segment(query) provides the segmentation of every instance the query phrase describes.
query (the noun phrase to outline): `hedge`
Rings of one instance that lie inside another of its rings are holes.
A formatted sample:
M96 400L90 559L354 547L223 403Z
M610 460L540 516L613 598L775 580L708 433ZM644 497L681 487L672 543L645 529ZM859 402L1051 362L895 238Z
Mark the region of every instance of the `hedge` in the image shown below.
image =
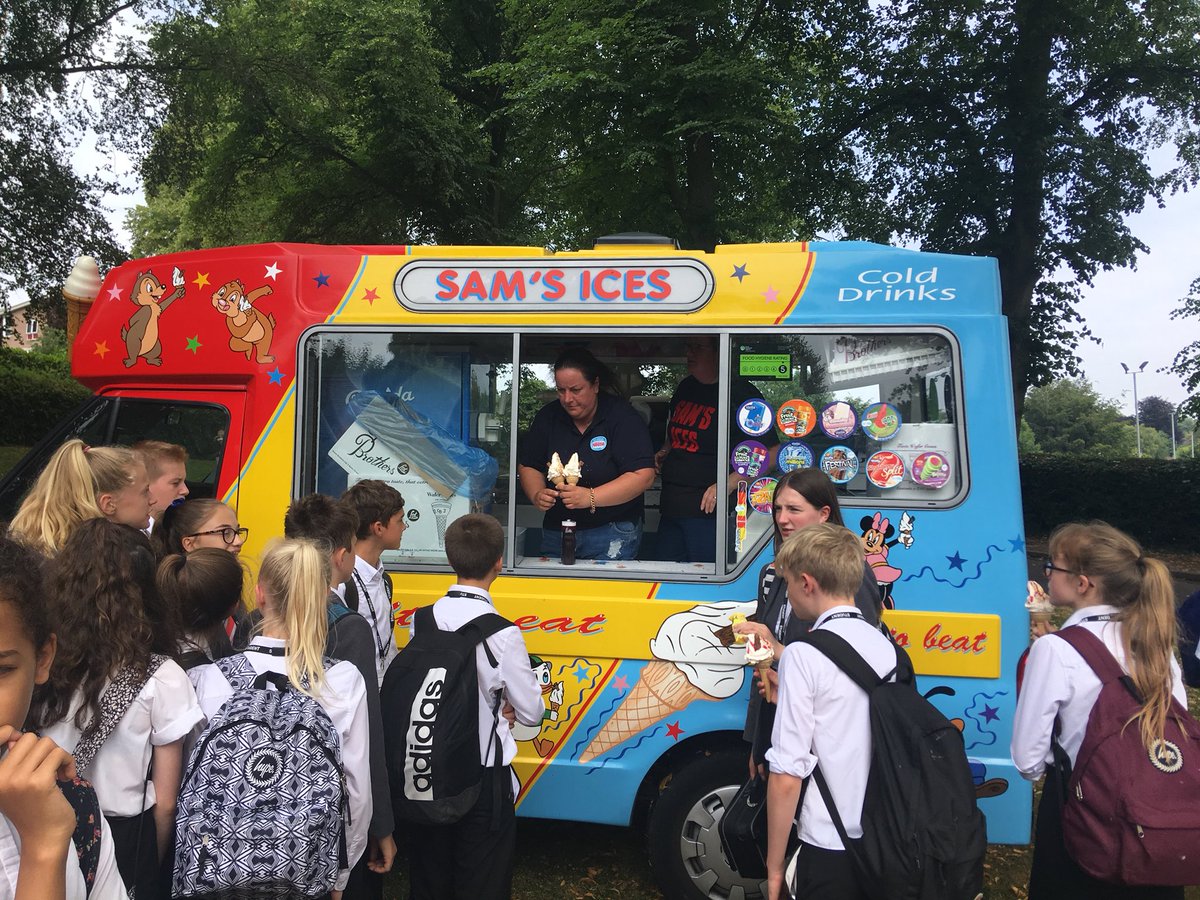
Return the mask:
M1043 536L1063 522L1099 519L1119 527L1149 547L1195 552L1200 501L1200 461L1189 458L1170 460L1138 458L1111 460L1044 454L1028 454L1019 461L1026 532Z
M0 348L0 444L32 445L42 438L50 427L81 404L90 395L90 391L71 378L68 365L64 360L11 348Z

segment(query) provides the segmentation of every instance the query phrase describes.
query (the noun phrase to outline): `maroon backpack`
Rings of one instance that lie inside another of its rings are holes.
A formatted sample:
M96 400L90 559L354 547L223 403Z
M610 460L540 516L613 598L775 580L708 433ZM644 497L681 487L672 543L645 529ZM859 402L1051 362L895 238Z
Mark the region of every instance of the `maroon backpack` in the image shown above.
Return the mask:
M1069 781L1062 825L1067 851L1086 873L1102 881L1130 885L1180 886L1200 883L1200 724L1173 697L1166 721L1164 737L1149 751L1143 745L1138 721L1131 721L1143 704L1131 678L1126 675L1099 637L1078 625L1055 632L1080 654L1104 685L1088 718L1084 738Z

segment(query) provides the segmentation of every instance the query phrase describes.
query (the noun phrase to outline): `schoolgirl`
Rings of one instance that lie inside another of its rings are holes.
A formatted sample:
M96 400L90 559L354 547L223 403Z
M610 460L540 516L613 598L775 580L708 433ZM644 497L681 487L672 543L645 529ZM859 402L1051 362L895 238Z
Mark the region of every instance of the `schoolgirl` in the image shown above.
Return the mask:
M51 609L59 624L58 652L44 691L35 703L33 719L46 735L75 754L85 774L96 786L100 807L113 833L117 862L124 880L143 897L158 896L158 867L170 841L183 764L183 739L203 718L191 684L181 667L164 655L174 652L177 640L171 610L160 598L154 584L155 562L144 533L103 519L91 519L77 526L63 546L52 572L49 594Z
M1102 522L1061 526L1051 536L1045 570L1051 604L1071 610L1064 627L1079 625L1100 638L1146 700L1143 712L1131 726L1137 728L1146 747L1162 738L1172 695L1186 707L1186 697L1173 652L1175 639L1174 590L1166 565L1143 554L1139 545L1124 533ZM1038 812L1029 893L1031 900L1086 898L1183 898L1183 888L1131 887L1100 882L1085 873L1066 852L1062 827L1062 809L1069 770L1056 765L1051 741L1058 727L1057 741L1073 766L1102 683L1068 642L1045 635L1031 646L1014 718L1011 750L1014 763L1027 780L1047 775Z
M65 442L54 454L21 504L10 525L10 535L49 557L58 553L76 525L87 519L101 517L144 530L149 524L149 481L145 467L129 449L121 447L89 447L77 438Z
M185 554L203 548L223 549L235 555L239 554L249 531L240 526L235 512L223 502L213 499L193 499L171 505L165 510L161 521L157 523L152 536L155 549L160 558L175 554Z
M313 697L329 716L340 737L348 803L346 831L347 858L351 868L364 851L372 810L365 680L353 664L340 660L325 669L324 654L328 625L328 598L331 576L328 555L310 541L285 539L271 543L263 556L255 589L256 602L263 615L259 634L252 638L243 655L258 675L268 671L285 674L292 685ZM217 666L199 667L196 688L203 714L211 718L233 694L232 686ZM350 868L340 871L334 898L346 885Z
M785 474L777 483L773 503L773 522L776 554L788 537L812 525L828 522L837 525L844 525L836 491L828 477L819 469L799 469ZM735 632L755 635L773 650L776 663L781 659L784 647L801 638L814 623L793 615L788 599L786 581L778 575L772 562L760 573L757 605L754 620L734 626ZM765 755L769 746L775 707L764 700L760 689L751 693L743 738L751 743L750 777L765 773ZM854 595L855 603L869 624L878 625L880 612L880 588L864 556L864 576Z
M125 887L117 870L110 833L102 817L89 824L86 810L97 806L92 788L74 777L74 767L70 755L49 738L23 732L35 687L48 681L57 643L48 623L40 557L18 543L0 536L0 896L22 900L83 900L90 895L95 900L116 900L125 896Z
M225 623L241 605L245 571L237 556L226 551L213 548L200 548L189 554L171 554L159 565L156 578L158 589L165 603L174 610L179 620L181 632L176 656L195 684L196 667L233 654L234 650L226 631Z

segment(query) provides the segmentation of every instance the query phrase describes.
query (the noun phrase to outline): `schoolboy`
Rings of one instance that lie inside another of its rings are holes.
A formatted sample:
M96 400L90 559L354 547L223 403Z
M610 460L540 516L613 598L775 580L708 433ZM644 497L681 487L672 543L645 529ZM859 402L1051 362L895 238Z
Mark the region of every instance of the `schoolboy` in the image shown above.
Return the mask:
M788 896L784 882L785 853L803 782L819 763L849 837L862 836L861 815L870 760L871 740L867 694L816 648L801 640L785 648L779 666L779 696L771 747L766 757L771 772L768 781L768 897L772 900ZM854 593L862 578L862 548L858 537L842 526L825 523L805 527L787 539L776 556L776 571L787 580L789 604L798 617L814 621L813 629L827 629L846 639L876 672L883 676L897 665L895 648L885 635L866 621L854 602ZM818 790L805 791L797 831L800 841L793 893L808 900L867 900L856 881L849 858Z
M370 479L352 485L341 497L341 502L355 510L359 520L354 543L354 565L348 580L338 587L338 593L349 608L357 610L371 626L378 679L380 687L388 666L397 654L394 632L395 623L392 602L392 583L380 561L383 550L398 550L406 525L403 496L396 489L382 481Z
M332 574L329 597L331 612L325 654L332 659L350 661L360 672L366 685L373 809L366 853L352 870L342 900L373 900L382 896L381 875L389 871L395 855L394 822L385 758L374 645L367 620L345 608L336 590L349 576L354 566L353 541L358 525L357 515L349 505L322 494L311 494L293 502L288 508L284 520L285 537L311 540L329 554Z
M180 445L156 440L146 439L134 443L131 448L137 458L145 465L150 483L150 524L147 532L152 530L155 522L160 520L168 507L177 500L187 497L190 491L186 483L186 465L188 458L187 450Z
M480 759L484 759L493 740L501 745L501 766L486 766L477 804L454 824L412 829L409 836L410 898L414 900L504 900L510 897L515 846L515 778L509 766L517 750L507 719L494 720L492 712L497 694L501 692L520 723L539 725L545 709L540 686L531 668L528 653L520 630L514 626L501 630L485 641L498 664L493 668L481 643L477 650ZM445 551L458 580L432 608L439 629L454 630L478 617L495 611L489 589L501 571L504 537L502 527L492 516L471 513L455 520L445 531Z

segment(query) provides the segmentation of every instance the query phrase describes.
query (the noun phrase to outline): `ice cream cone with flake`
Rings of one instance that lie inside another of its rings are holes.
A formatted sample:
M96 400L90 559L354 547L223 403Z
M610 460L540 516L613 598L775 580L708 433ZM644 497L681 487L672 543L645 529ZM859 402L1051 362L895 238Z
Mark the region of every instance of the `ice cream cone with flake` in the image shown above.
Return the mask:
M642 669L640 678L616 710L579 756L579 762L584 763L606 752L655 724L672 713L683 709L695 700L717 700L691 684L684 672L673 663L658 659L649 661Z
M558 453L554 452L548 465L547 474L548 479L556 488L562 486L565 480L563 463Z
M573 453L569 460L562 468L562 473L568 484L574 486L580 481L582 465L577 453Z

